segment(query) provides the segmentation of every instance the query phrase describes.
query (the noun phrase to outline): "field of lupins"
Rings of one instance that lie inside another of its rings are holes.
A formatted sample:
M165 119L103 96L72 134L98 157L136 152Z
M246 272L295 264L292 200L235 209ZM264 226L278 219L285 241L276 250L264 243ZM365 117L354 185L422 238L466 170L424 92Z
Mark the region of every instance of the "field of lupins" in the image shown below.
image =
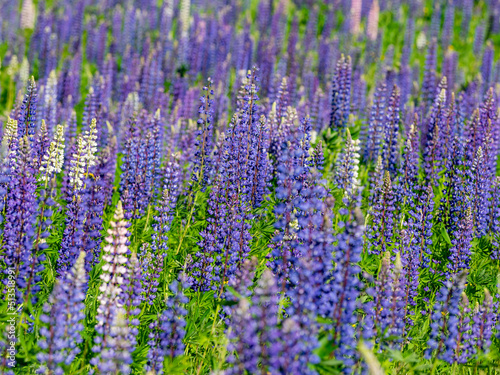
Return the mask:
M1 288L0 374L369 374L500 374L500 176L500 49L500 0L442 0L273 0L0 0L0 272Z

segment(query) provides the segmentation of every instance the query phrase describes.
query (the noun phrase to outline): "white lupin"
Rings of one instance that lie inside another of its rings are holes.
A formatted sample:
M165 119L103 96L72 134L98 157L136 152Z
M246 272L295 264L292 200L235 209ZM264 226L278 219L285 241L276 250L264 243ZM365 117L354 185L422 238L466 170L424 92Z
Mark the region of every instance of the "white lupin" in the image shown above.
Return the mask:
M77 151L73 155L73 159L71 160L71 164L69 172L70 184L74 190L80 190L83 186L83 181L85 170L85 165L86 165L84 157L85 141L83 137L79 136L77 140Z
M353 0L351 1L350 22L350 30L353 35L357 35L359 33L360 29L361 14L362 8L362 1L358 0Z
M378 32L378 28L380 8L379 5L378 0L374 0L370 8L368 16L367 25L367 34L368 38L372 41L376 41Z
M93 118L90 125L90 130L86 131L83 137L85 142L84 155L83 159L85 162L86 172L88 172L89 168L96 165L97 157L96 155L97 151L97 127L96 120L97 119Z
M97 156L96 157L97 149L97 133L96 120L95 118L91 120L90 129L78 137L77 142L77 152L73 156L69 173L70 183L73 186L74 190L80 190L83 186L84 176L88 173L90 168L96 164Z
M103 257L104 263L100 277L102 284L99 289L102 293L98 296L99 304L98 314L104 314L110 309L117 306L121 306L121 301L119 301L119 296L122 291L121 286L124 283L127 270L128 257L124 256L128 251L126 244L127 240L127 222L123 219L124 215L121 202L119 202L114 216L114 220L110 223L111 229L108 229L108 236L104 239L107 243L103 249L104 253ZM98 325L105 324L106 319L98 319Z
M3 137L0 152L1 161L2 159L3 161L10 152L15 152L15 150L12 150L12 146L13 142L17 139L18 127L18 121L8 117L6 125L5 132Z
M31 79L29 75L30 71L30 65L28 60L25 56L19 66L19 71L18 71L20 82L26 82L30 83L29 80L33 83L34 83L34 79L32 75Z
M345 188L348 196L352 196L356 192L357 188L360 184L358 177L359 163L360 157L359 150L360 152L359 140L353 140L348 129L346 130L346 141L344 149L339 155L337 162L336 173L338 180L348 179ZM346 177L346 170L347 166L351 166L349 173Z
M40 182L48 183L54 174L61 172L63 166L64 160L65 139L64 136L64 127L58 124L54 138L49 147L46 154L44 155L40 169L41 174L39 178ZM42 120L42 124L46 124L44 120Z
M36 17L35 12L35 6L33 2L33 0L24 0L22 4L21 14L20 21L20 25L22 29L33 29L35 25L35 21Z

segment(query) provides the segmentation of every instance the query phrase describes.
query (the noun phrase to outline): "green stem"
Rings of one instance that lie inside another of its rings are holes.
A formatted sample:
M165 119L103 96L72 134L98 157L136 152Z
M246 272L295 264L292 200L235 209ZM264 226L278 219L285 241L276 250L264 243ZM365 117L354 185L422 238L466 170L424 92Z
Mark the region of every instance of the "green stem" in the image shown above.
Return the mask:
M147 230L148 227L151 209L151 205L152 204L148 205L148 210L147 214L145 228L144 226L144 230L143 232Z
M179 244L175 253L176 254L178 254L181 248L182 244L183 241L190 226L191 221L194 213L195 203L197 199L198 195L198 191L197 190L193 203L192 201L190 213L188 219L188 220L184 228L184 230L179 240Z

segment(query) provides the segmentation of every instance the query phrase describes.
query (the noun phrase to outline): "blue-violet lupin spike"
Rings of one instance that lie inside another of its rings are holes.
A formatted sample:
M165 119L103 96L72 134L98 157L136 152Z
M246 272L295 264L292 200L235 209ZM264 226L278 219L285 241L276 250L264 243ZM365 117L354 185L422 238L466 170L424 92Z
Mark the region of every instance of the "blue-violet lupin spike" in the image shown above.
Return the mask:
M383 184L380 189L374 206L372 210L372 223L366 237L369 239L369 249L370 253L377 254L384 253L393 242L393 231L395 222L394 213L395 208L394 205L393 189L389 173L387 170L384 177Z
M427 348L424 353L425 358L429 359L435 357L452 364L454 357L454 352L456 339L458 335L458 327L460 312L460 302L465 283L466 273L462 272L455 275L452 280L446 281L445 285L441 287L436 296L436 300L431 317L430 327L431 327Z
M44 374L48 371L58 375L66 372L80 350L79 345L83 340L80 333L84 330L83 321L85 317L84 308L85 290L87 278L85 270L85 254L83 250L72 269L62 278L57 280L48 302L44 306L40 319L43 324L40 330L41 339L37 343L42 350L36 357L42 363L37 373Z
M203 87L204 94L200 99L201 104L198 112L200 116L197 122L200 128L197 132L196 148L193 173L193 181L199 183L202 188L206 187L211 171L211 159L213 130L214 98L213 100L214 93L212 86L212 82L209 78L207 86Z

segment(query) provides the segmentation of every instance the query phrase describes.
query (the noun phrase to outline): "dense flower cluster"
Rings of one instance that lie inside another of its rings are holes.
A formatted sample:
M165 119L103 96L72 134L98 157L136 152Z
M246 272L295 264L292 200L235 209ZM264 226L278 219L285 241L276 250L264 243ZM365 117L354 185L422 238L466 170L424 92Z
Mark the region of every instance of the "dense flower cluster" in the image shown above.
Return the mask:
M167 357L172 361L175 357L183 354L184 350L183 340L185 335L185 329L186 323L185 318L187 311L184 307L189 300L183 295L183 291L188 285L183 279L181 275L181 281L175 281L170 285L170 289L173 295L169 297L166 303L166 308L149 327L150 329L148 344L152 347L148 353L148 362L145 369L157 373L162 373L163 369L163 363Z
M63 369L68 367L73 361L80 351L79 344L83 341L81 334L84 328L83 324L84 314L84 305L86 281L85 266L85 253L81 252L72 270L66 274L64 278L58 280L50 297L48 302L43 309L44 313L41 317L41 321L45 324L40 331L43 338L37 343L43 351L38 354L37 358L42 364L38 372L42 374L47 372L64 373Z
M498 374L500 355L500 180L497 163L500 152L500 37L499 0L390 0L295 1L85 0L2 0L0 4L0 288L4 297L0 335L0 374L286 374L479 373Z

